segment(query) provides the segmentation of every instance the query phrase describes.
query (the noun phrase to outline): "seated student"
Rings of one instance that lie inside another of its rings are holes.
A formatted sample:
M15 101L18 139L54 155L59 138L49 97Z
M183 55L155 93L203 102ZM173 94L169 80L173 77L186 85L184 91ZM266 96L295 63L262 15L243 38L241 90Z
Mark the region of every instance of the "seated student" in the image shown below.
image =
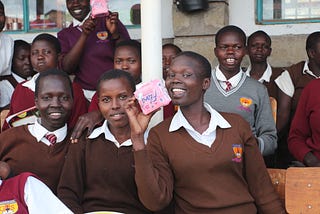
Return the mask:
M281 68L272 67L267 61L267 59L270 55L272 50L271 45L271 39L269 35L263 31L260 30L253 33L248 37L247 41L247 45L248 55L250 59L250 63L251 63L245 73L252 78L257 80L265 85L267 89L269 97L272 97L278 100L277 95L278 97L278 88L274 81L281 73L285 69ZM266 164L268 168L275 167L276 161L276 156L275 154L266 156L264 158Z
M114 211L124 213L151 213L140 203L134 179L134 163L132 151L132 144L130 138L130 128L127 116L125 112L124 106L128 98L132 97L135 90L135 82L131 75L124 71L115 69L105 72L98 82L97 91L99 103L99 108L105 120L102 126L95 129L88 138L85 134L79 139L79 143L70 145L69 149L63 169L58 189L58 196L75 214L96 211Z
M37 78L40 73L49 69L57 67L58 59L60 51L61 51L59 42L57 38L49 34L43 33L36 36L32 43L31 50L31 62L34 69L38 73L31 79L25 82L18 84L16 88L13 93L10 105L10 110L7 118L12 115L30 108L34 107L34 100L35 82ZM79 116L87 112L87 102L83 94L81 87L78 84L74 83L72 84L74 96L74 105L71 116L68 122L68 128L73 128ZM3 128L4 131L9 128L9 124L5 122Z
M114 59L114 68L128 72L132 75L137 85L141 82L141 43L135 40L124 40L117 43L115 48ZM72 142L76 142L86 128L88 128L87 135L90 135L94 127L102 122L104 119L99 110L98 103L98 97L96 92L92 98L87 114L80 116L71 136L72 138Z
M296 111L300 96L305 86L311 81L320 77L319 50L320 52L320 30L312 33L307 37L306 44L306 51L308 56L308 60L302 61L287 68L275 81L278 87L280 88L278 98L278 104L277 123L278 135L283 139L287 140L288 135L291 124L292 119ZM280 146L279 156L280 160L281 168L285 168L289 167L294 159L289 152L287 143L284 140L285 144Z
M36 73L33 69L31 65L30 58L30 49L31 45L25 41L21 40L15 40L14 43L14 49L12 61L12 67L11 71L12 71L11 75L1 76L0 77L0 89L1 93L0 106L4 106L5 109L8 105L9 106L12 95L13 92L18 83L20 83L29 79Z
M273 67L268 63L267 59L271 54L272 50L271 45L271 39L269 35L262 30L258 30L250 35L247 40L247 45L248 55L250 59L250 64L245 73L252 78L257 80L265 85L268 91L269 96L274 97L277 101L278 88L274 81L282 72L285 69Z
M215 55L218 59L219 63L212 74L212 83L205 96L205 101L209 103L213 108L219 111L229 112L238 114L244 118L249 123L254 136L256 136L260 150L263 156L271 155L274 154L277 147L277 135L275 122L272 116L272 114L269 97L266 87L257 81L247 76L241 69L241 62L246 53L246 35L239 27L230 25L222 28L217 32L215 40L216 46L214 50Z
M320 167L320 143L319 138L320 128L319 124L320 114L319 102L320 104L320 97L318 93L314 93L320 90L320 79L316 79L307 84L301 94L296 110L295 114L292 121L288 139L288 146L289 150L294 157L303 164L308 167Z
M211 68L210 63L202 56L193 52L182 52L176 56L171 64L166 82L166 86L174 104L179 106L178 112L173 117L162 122L150 130L146 146L144 139L144 133L152 115L143 115L135 105L135 98L129 99L126 110L130 122L135 168L135 178L140 199L145 206L153 211L158 210L167 205L173 197L176 214L213 213L225 214L234 213L262 213L266 214L285 213L278 195L274 189L258 148L256 139L252 134L249 124L241 117L235 114L218 112L204 102L204 94L210 86Z
M25 172L10 178L6 180L0 180L0 207L1 213L19 213L40 214L38 213L54 214L58 213L65 214L72 214L72 212L53 194L51 190L32 173ZM10 168L6 162L0 161L0 177L4 176L3 178L7 177L10 170Z
M70 116L73 105L73 98L71 82L69 77L65 72L54 69L50 69L41 73L36 80L34 100L40 116L34 124L15 127L8 129L0 134L0 160L8 163L14 175L24 172L30 172L36 174L55 194L62 168L69 143L69 136L67 130L67 122Z

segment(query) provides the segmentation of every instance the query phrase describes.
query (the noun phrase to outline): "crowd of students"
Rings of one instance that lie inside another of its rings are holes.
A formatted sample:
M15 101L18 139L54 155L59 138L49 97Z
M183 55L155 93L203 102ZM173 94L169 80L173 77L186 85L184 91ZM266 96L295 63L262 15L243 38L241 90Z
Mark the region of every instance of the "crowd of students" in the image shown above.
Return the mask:
M141 80L141 43L135 40L131 40L127 31L120 21L116 12L112 12L106 17L91 18L89 0L78 1L66 0L67 8L74 19L72 24L59 32L57 37L46 33L39 34L33 40L31 45L21 40L12 41L7 35L1 33L5 20L4 6L0 0L0 55L3 60L0 64L0 109L10 109L7 118L23 118L37 111L32 121L17 123L5 122L0 137L0 206L8 210L13 209L12 203L29 213L42 213L45 208L60 213L87 213L97 211L111 211L124 213L285 213L284 207L274 189L267 171L267 167L286 168L290 166L320 166L320 147L318 143L318 96L314 93L319 87L320 63L320 32L310 33L306 42L307 60L286 68L275 68L267 62L272 50L270 36L262 31L256 31L247 38L245 32L237 26L230 25L223 27L216 33L214 52L219 64L212 69L210 62L200 54L190 51L183 51L174 44L163 44L163 79L172 102L164 108L164 120L149 130L148 126L151 118L155 112L146 115L142 113L133 94ZM275 122L268 97L274 97L278 104L278 114ZM241 68L242 59L247 54L250 59L250 67Z

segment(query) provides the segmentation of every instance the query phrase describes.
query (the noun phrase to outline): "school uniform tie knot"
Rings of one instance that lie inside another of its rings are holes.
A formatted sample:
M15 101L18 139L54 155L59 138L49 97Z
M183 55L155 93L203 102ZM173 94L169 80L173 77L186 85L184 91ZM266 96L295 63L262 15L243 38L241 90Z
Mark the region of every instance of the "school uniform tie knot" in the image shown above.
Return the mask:
M49 133L45 135L46 139L49 139L47 140L51 143L49 144L53 146L56 142L57 140L57 138L55 134L49 134Z
M227 91L231 90L232 86L232 85L229 81L225 81L226 85L226 91Z

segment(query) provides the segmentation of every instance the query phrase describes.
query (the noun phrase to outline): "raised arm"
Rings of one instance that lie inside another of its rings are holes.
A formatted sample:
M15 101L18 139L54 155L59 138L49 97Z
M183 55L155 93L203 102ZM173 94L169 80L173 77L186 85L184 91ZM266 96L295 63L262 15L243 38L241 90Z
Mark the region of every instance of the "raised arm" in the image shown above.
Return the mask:
M92 31L94 31L96 25L95 20L90 17L89 17L79 29L81 31L81 35L76 43L71 49L68 53L64 54L62 60L62 66L63 70L70 74L74 72L76 69L81 59L82 54L85 46L86 41L89 35ZM63 37L58 40L63 40Z
M136 107L134 97L128 103L126 110L129 118L131 130L131 138L133 145L135 164L135 180L137 185L139 197L142 203L149 209L154 211L158 211L168 206L172 198L173 192L173 175L168 162L162 152L161 145L158 138L159 136L151 130L149 136L152 135L152 139L149 143L149 137L147 146L145 146L143 135L153 114L145 115Z

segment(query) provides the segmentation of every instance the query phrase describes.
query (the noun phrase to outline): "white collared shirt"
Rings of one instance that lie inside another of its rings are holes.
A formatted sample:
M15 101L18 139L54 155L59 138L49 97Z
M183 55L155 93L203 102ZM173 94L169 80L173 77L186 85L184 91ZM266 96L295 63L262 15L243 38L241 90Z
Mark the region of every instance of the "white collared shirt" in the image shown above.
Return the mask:
M289 73L287 70L284 70L279 77L275 79L275 82L280 89L286 94L290 97L292 97L295 91L295 88ZM319 78L310 70L308 66L309 60L306 60L302 71L304 75L310 75L316 78L317 79Z
M40 73L38 73L34 75L31 79L27 81L22 84L23 86L28 88L34 92L35 90L35 84L36 80L38 77Z
M59 143L63 141L67 135L67 124L66 124L62 127L58 129L53 132L48 131L45 127L42 126L38 120L36 120L34 124L28 125L28 129L32 136L34 136L37 140L37 142L42 142L47 145L49 146L51 145L47 138L45 138L45 136L47 133L52 134L56 134L54 135L58 138L57 139L56 143ZM41 119L40 117L39 120Z
M268 63L267 62L267 67L260 79L257 81L261 82L259 83L270 82L270 79L272 75L272 69L270 64ZM251 65L250 64L246 71L246 75L250 77L250 73L252 68L251 69Z
M55 213L64 214L72 214L73 212L67 208L67 206L62 203L52 192L45 184L38 179L32 176L29 176L26 181L24 189L24 199L26 204L28 208L28 213L33 214L43 213L50 214L57 214ZM2 180L0 180L0 187L2 184Z
M184 127L194 140L209 147L211 147L211 146L216 138L216 130L218 126L221 128L230 128L231 126L221 115L208 104L204 102L204 107L207 109L211 116L208 129L202 133L197 132L190 124L184 116L180 109L180 107L177 112L174 116L172 120L169 128L169 132L173 132L177 130L181 127Z
M12 72L12 75L17 82L20 83L26 80L26 79L25 79L16 74ZM32 76L28 77L27 80L31 79L33 77L30 77Z
M132 142L131 139L129 139L122 143L121 144L119 143L111 132L108 126L107 120L105 120L102 126L99 127L93 130L93 131L88 138L91 139L97 138L100 134L104 134L105 135L105 139L110 141L112 142L119 148L122 146L132 146ZM144 135L145 142L147 142L146 139L147 139L148 131L146 131Z
M224 75L220 69L218 64L215 69L215 73L218 81L221 86L221 87L225 89L227 86L225 82L226 81L227 81L226 77ZM229 79L228 80L230 82L232 86L231 88L232 88L236 87L239 83L241 79L242 75L242 71L240 67L240 71L235 75Z
M86 20L90 17L91 13L90 11L87 16L84 18L82 22L81 22L78 20L74 18L73 17L72 25L73 27L82 26L84 24L85 20Z

